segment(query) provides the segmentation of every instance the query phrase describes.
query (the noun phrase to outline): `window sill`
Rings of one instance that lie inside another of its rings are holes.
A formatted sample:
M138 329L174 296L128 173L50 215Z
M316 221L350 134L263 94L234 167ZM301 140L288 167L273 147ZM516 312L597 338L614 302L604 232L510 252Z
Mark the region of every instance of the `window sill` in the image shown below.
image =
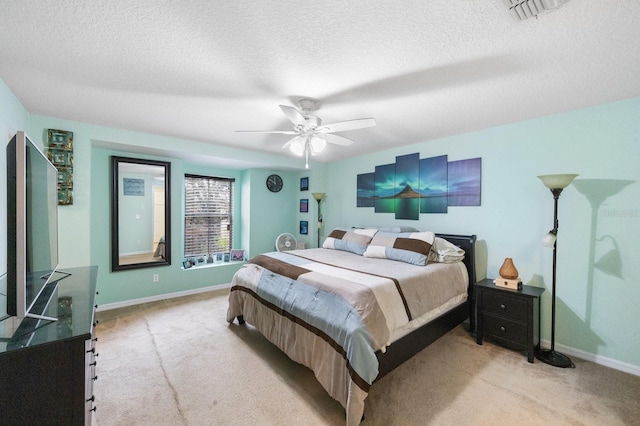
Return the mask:
M199 265L195 265L189 268L186 268L182 267L181 269L185 271L212 268L229 266L234 265L240 265L246 262L242 261L230 261L228 262L203 263Z

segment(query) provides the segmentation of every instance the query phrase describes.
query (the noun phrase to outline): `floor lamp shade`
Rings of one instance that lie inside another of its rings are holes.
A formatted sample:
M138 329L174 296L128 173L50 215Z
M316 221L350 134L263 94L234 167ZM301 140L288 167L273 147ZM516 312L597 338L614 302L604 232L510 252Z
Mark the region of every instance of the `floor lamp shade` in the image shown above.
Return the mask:
M538 177L548 189L563 189L567 187L573 181L577 174L555 174L551 175L542 175Z
M535 357L545 363L561 368L575 367L571 359L555 350L555 319L556 297L556 271L557 253L558 217L558 199L563 189L570 185L577 175L575 174L558 174L554 175L548 175L538 176L545 186L551 190L554 200L554 226L552 230L547 233L543 240L544 245L553 249L552 291L552 298L551 339L551 348L548 350L542 350L539 346L535 352Z

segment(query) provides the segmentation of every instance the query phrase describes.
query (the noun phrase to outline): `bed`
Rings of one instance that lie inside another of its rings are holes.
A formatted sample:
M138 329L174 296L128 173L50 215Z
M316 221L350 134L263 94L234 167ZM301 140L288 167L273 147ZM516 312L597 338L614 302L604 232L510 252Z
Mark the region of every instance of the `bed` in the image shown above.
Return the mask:
M359 424L363 416L365 399L372 384L456 326L468 319L470 331L475 328L473 290L475 280L475 235L453 235L428 233L384 232L376 230L338 230L331 231L322 248L268 253L254 257L234 275L229 295L228 322L249 323L293 360L310 368L326 391L345 407L347 426ZM436 250L445 244L458 250L451 259Z

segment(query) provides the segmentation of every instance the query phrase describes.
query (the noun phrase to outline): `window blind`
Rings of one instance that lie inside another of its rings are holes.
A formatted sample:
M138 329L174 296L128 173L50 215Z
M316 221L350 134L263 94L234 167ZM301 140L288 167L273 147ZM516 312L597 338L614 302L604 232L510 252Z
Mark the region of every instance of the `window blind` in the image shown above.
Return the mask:
M233 209L233 189L234 179L191 175L185 175L185 239L184 256L189 257L205 255L222 252L228 252L232 249Z

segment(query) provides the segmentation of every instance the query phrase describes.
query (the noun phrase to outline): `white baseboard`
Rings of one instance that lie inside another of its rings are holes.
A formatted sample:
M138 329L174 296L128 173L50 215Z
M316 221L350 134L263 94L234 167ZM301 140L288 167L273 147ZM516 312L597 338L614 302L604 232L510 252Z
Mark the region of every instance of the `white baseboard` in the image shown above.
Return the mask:
M569 346L561 345L556 343L554 348L565 355L574 356L601 365L611 368L637 376L640 376L640 366L638 366L623 362L610 358L599 355L586 352ZM543 348L550 348L550 341L542 340L541 343Z
M180 297L202 293L221 289L230 288L231 284L229 283L206 287L159 295L142 298L107 304L99 305L96 310L97 312L104 311L147 303L170 299Z

